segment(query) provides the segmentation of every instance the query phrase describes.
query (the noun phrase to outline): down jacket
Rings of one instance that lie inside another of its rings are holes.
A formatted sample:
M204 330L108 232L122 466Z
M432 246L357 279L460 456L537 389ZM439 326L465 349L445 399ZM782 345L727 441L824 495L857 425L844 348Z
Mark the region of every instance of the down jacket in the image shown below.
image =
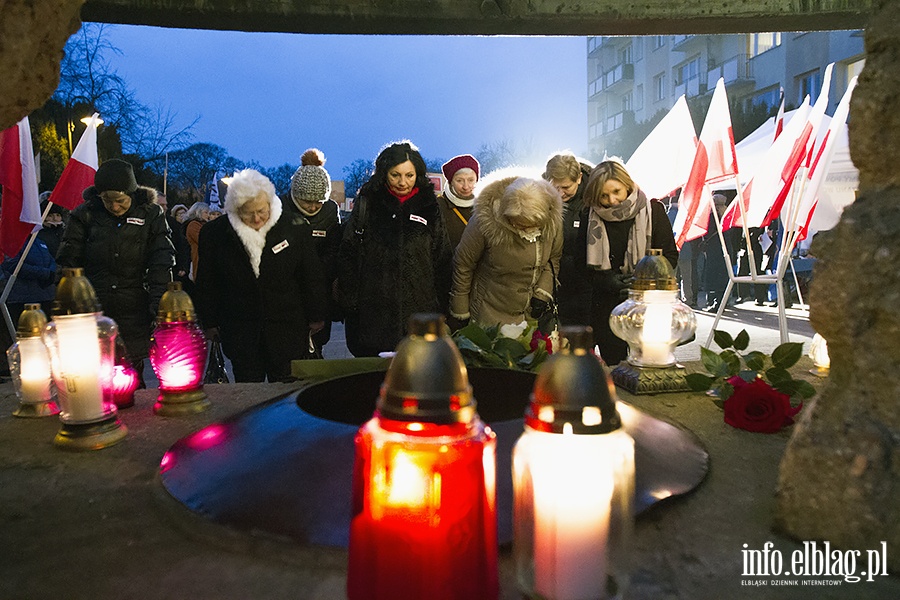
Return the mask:
M521 178L509 177L487 184L476 200L473 213L454 255L450 313L457 319L471 319L484 327L519 323L526 319L532 297L547 301L553 299L554 271L558 273L563 244L562 225L562 200L550 183L542 180L524 180L532 183L527 194L511 194L511 185ZM539 236L533 241L524 238L519 231L511 226L503 214L510 202L521 202L523 214L529 221L542 223Z
M132 361L147 357L151 324L156 315L159 302L171 277L171 269L174 264L174 250L163 209L155 203L156 191L146 187L138 187L131 195L132 205L120 218L106 210L95 189L92 185L83 192L84 203L72 211L58 252L57 263L60 268L83 267L85 275L94 287L105 315L115 320L119 327L119 332Z

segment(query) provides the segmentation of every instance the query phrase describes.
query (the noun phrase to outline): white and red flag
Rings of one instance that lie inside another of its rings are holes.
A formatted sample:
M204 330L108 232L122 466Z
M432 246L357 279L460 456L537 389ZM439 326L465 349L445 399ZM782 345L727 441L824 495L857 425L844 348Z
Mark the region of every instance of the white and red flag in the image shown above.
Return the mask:
M97 143L97 127L99 119L99 114L95 113L89 120L86 128L50 197L49 201L65 208L72 210L83 202L82 191L93 185L96 172L99 166Z
M738 171L733 132L724 81L721 77L717 83L704 123L696 150L689 178L684 186L673 227L676 243L679 248L687 241L698 238L707 232L711 202L711 195L707 184L715 183L736 175Z
M817 133L829 101L831 77L834 64L833 62L826 67L821 91L809 114L807 121L795 142L788 158L781 169L780 182L777 192L762 222L762 227L766 227L770 223L778 218L785 201L790 193L794 183L795 176L805 161L807 167L809 167ZM753 201L751 197L751 206Z
M697 142L696 134L685 97L683 94L672 108L634 152L625 165L629 174L649 198L662 198L667 197L684 184L688 177L696 150Z
M775 129L773 141L777 139L784 129L785 104L784 97L784 90L782 86L780 89L780 103L775 120Z
M0 252L7 257L15 256L22 248L29 235L41 222L41 215L39 205L37 177L29 122L26 116L14 126L0 132L0 185L2 185L2 206L0 206Z
M837 145L836 141L847 127L847 119L849 112L850 99L857 83L857 78L853 77L850 82L832 117L831 122L815 152L815 156L807 173L808 181L799 206L797 221L799 227L798 240L806 239L811 219L817 205L817 199L820 188L828 173L834 154Z

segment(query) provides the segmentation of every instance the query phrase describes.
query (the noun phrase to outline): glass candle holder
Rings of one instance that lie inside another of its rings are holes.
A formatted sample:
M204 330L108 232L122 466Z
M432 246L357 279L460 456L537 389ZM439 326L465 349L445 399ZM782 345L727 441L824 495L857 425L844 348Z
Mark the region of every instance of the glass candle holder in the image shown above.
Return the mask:
M550 600L620 599L625 593L630 572L630 549L633 524L632 509L634 486L634 442L621 427L612 383L598 358L590 351L593 336L590 328L563 328L563 351L554 354L539 372L531 404L526 412L524 432L516 443L513 453L514 531L513 549L518 585L525 596Z
M409 336L401 342L386 376L374 418L362 426L356 438L356 449L347 592L350 600L372 599L423 598L442 600L461 598L496 599L498 594L495 482L495 435L477 416L464 364L454 344L443 334L443 317L417 314L412 320Z
M137 371L129 365L120 365L113 366L113 374L110 387L111 399L118 409L128 408L134 406L135 399L134 396L139 384L139 379Z
M44 329L43 340L49 350L53 378L57 388L61 409L60 416L62 427L55 440L56 446L77 450L98 449L117 443L125 437L127 430L117 418L117 410L111 395L117 326L113 320L102 315L93 288L79 269L65 269L58 287L53 319Z
M19 402L19 406L12 414L18 417L41 417L59 414L60 410L56 402L56 391L52 383L52 378L49 354L41 336L47 320L39 304L26 304L18 322L17 341L6 351L11 375Z
M164 416L177 416L196 413L208 409L211 404L202 389L207 352L206 340L197 322L193 304L188 294L183 291L181 282L170 282L160 302L157 324L151 337L149 355L152 367L159 381L160 394L154 408L155 413Z

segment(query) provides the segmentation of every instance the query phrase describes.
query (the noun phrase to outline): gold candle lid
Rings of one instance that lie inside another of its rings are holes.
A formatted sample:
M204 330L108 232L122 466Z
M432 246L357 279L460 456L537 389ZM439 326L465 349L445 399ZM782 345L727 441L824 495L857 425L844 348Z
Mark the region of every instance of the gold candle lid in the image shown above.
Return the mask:
M56 297L51 311L53 316L59 316L96 313L102 310L95 291L88 278L84 276L83 267L62 269L62 277L57 287Z
M18 321L17 330L17 338L29 338L40 337L45 326L46 326L47 320L45 313L41 309L41 305L36 303L32 304L25 304L25 309L21 314Z
M650 249L647 256L643 257L636 266L634 272L634 281L631 288L638 291L655 290L677 290L678 286L674 270L668 260L662 256L662 249Z
M172 281L167 284L167 290L163 295L160 301L158 311L158 322L167 322L165 323L192 321L196 321L196 315L193 303L188 293L182 289L182 283L178 281Z

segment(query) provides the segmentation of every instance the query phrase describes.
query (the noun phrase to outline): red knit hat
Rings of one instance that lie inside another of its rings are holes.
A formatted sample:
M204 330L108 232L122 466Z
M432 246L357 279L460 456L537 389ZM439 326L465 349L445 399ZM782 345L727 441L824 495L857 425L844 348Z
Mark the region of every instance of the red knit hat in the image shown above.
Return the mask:
M454 157L450 160L442 165L442 171L445 177L448 181L452 179L456 172L463 168L467 168L471 169L475 172L476 178L480 178L480 166L477 160L473 155L465 154Z

